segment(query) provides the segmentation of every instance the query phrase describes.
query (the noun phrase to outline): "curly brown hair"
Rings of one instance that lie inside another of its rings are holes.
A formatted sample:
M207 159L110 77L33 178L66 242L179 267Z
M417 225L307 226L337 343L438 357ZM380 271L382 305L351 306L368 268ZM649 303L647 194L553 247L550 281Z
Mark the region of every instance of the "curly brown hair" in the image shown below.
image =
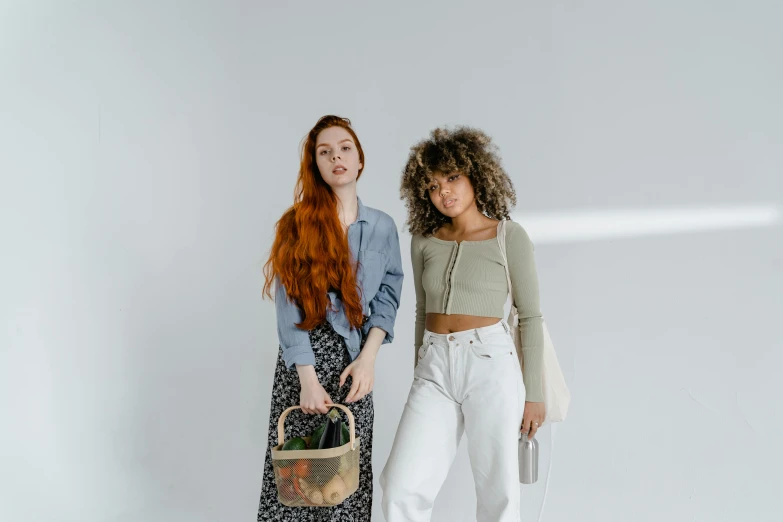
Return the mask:
M430 200L428 189L433 172L449 174L457 170L469 179L474 190L477 206L480 212L493 219L508 219L510 209L516 205L516 194L509 176L502 167L497 148L483 131L461 125L453 129L437 128L432 131L429 139L425 139L413 146L403 172L401 184L401 196L408 210L407 226L411 234L431 235L451 219L439 212Z

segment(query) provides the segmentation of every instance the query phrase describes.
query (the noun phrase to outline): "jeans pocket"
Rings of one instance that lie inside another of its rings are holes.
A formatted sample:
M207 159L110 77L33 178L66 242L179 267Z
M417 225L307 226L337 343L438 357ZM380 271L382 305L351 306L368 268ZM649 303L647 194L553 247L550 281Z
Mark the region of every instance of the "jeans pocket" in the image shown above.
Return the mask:
M426 358L428 353L432 350L432 346L429 342L424 342L420 347L418 351L418 357L419 365Z
M476 358L487 361L506 361L514 356L515 347L512 342L483 343L475 341L471 345L471 352Z

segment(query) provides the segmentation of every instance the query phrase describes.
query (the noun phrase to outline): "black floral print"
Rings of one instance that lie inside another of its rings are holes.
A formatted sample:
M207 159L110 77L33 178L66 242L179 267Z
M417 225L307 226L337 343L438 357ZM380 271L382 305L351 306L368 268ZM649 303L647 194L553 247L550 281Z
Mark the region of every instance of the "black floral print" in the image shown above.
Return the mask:
M359 489L341 504L333 507L288 507L279 502L271 460L271 448L278 444L277 428L279 417L286 408L299 404L300 386L297 372L286 368L279 350L273 385L267 448L264 466L263 483L257 518L258 522L370 522L373 490L372 458L372 435L374 415L372 393L348 406L355 417L357 437L361 437ZM351 381L350 376L343 387L339 387L339 379L342 372L351 361L341 336L334 331L329 323L325 323L308 332L315 357L315 370L321 384L334 402L342 404L350 389ZM323 415L307 415L296 409L286 419L286 440L293 437L310 435L325 419Z

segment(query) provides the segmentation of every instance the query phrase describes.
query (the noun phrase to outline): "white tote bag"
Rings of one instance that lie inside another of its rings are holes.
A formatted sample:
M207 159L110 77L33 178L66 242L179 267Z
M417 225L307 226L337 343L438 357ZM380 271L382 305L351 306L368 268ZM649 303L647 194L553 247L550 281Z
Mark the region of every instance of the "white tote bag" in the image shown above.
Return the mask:
M545 322L542 319L543 327L543 352L542 377L544 401L546 411L544 424L563 421L565 419L571 396L566 384ZM508 323L512 329L514 342L517 350L520 366L524 365L520 332L518 327L519 323L518 311L513 301L512 285L508 267L506 248L506 219L500 222L497 237L504 260L509 290L511 297L511 309L508 319Z

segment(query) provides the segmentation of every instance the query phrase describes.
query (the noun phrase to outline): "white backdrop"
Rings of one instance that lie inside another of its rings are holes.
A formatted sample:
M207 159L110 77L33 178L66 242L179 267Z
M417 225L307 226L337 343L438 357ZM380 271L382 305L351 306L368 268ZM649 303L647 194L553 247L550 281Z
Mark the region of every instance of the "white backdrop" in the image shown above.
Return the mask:
M780 316L783 311L783 204L782 3L774 1L408 2L99 1L0 1L0 520L11 522L201 522L254 520L259 495L277 339L273 304L261 299L262 272L276 220L292 200L299 142L321 114L334 113L352 118L368 157L359 190L364 202L392 214L400 228L406 272L410 271L398 177L409 147L437 125L469 124L494 136L519 194L518 215L537 245L543 307L574 397L570 418L556 430L553 454L547 429L542 434L542 480L524 491L522 520L569 521L780 521L782 409ZM406 278L394 345L384 347L376 366L374 462L376 478L385 462L411 379L414 306L412 277ZM433 514L436 521L474 520L475 497L464 443ZM377 483L373 519L383 520Z

